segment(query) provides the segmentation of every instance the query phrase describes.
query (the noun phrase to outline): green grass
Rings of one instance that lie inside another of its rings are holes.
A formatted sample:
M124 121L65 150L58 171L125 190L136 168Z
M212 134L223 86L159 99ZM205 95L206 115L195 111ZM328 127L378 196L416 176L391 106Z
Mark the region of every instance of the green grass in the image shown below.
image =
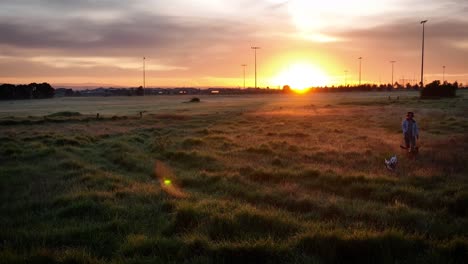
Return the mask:
M415 92L397 94L386 93L318 94L303 96L203 96L200 104L185 104L189 97L99 98L62 98L53 100L0 102L0 216L0 258L2 263L338 263L464 263L468 257L468 211L467 126L468 94L461 92L459 98L439 100L417 100ZM414 111L421 129L420 154L413 160L400 150L401 137L400 128L401 119L407 111ZM383 159L398 154L398 171L392 174L384 169ZM163 162L169 169L155 173L156 160ZM145 111L141 120L138 111Z

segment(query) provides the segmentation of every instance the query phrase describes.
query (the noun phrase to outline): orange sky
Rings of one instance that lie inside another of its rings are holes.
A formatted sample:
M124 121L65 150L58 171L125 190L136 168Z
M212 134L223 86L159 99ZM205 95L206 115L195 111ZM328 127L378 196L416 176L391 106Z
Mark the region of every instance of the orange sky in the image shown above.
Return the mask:
M246 86L254 86L254 54L250 46L260 46L257 55L258 83L260 87L277 87L287 84L302 86L344 84L346 71L348 84L357 83L359 67L358 57L362 56L362 82L387 83L391 81L391 60L395 60L394 81L417 82L420 76L422 19L430 19L426 26L426 51L425 80L442 79L442 66L446 66L445 80L468 83L468 2L461 0L434 1L408 0L357 1L331 0L323 2L300 0L223 1L153 0L128 1L106 0L92 2L83 0L69 1L32 0L28 1L3 0L0 4L0 35L5 36L0 39L0 83L50 82L54 85L95 86L142 86L142 57L146 57L146 87L167 86L194 86L198 87L217 86L243 87L243 69L240 64L246 64Z

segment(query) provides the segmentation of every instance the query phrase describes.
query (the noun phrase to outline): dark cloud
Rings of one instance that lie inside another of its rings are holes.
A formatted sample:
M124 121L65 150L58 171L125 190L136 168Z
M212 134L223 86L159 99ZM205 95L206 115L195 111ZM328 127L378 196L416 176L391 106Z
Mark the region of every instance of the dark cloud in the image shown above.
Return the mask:
M368 29L357 30L342 32L341 36L348 38L372 40L373 39L379 40L402 39L407 39L420 38L422 31L422 27L418 20L407 20L396 23L384 25ZM441 39L449 39L453 40L466 38L468 35L468 21L453 19L447 19L449 20L435 22L429 21L426 25L426 31L429 37Z
M117 9L124 8L124 10L128 10L128 8L132 6L132 1L108 0L100 0L96 1L92 0L36 0L32 1L16 0L2 0L1 4L4 10L15 10L27 13L28 10L32 12L37 12L43 10L51 13L59 11L76 11L99 10L104 10ZM64 13L58 13L55 15L64 15Z
M36 16L29 19L14 19L0 18L0 34L8 38L0 38L0 54L20 57L49 56L76 56L133 57L147 56L161 64L179 66L195 69L200 73L212 74L213 71L226 75L234 73L228 68L216 66L229 64L236 53L240 54L249 55L250 42L245 39L252 39L252 43L269 38L255 36L260 30L248 22L230 19L192 17L188 16L167 16L131 9L119 19L103 22L84 18L53 17L39 23ZM89 69L76 69L76 74L81 73ZM80 6L86 2L81 0L74 4ZM59 8L64 8L68 5L58 3ZM34 67L33 72L45 72ZM19 69L24 75L27 71ZM281 30L278 25L275 30ZM244 56L238 56L239 61ZM208 58L211 64L206 64Z
M405 20L394 24L389 24L365 30L355 30L340 33L339 36L347 40L346 42L339 42L330 44L329 52L345 57L351 57L351 66L355 67L355 58L362 56L365 58L366 73L372 76L386 76L382 73L382 69L388 69L388 60L397 60L397 68L400 75L412 76L413 72L417 77L420 69L421 55L422 26L417 21L409 20ZM448 19L446 20L431 20L426 24L425 47L425 67L427 75L434 74L438 74L441 70L442 65L451 65L449 67L454 74L465 74L468 70L468 63L466 59L468 56L468 48L456 47L456 43L466 43L468 34L468 22L457 19Z
M161 47L173 46L177 44L185 44L194 40L202 42L206 40L223 39L234 37L238 32L243 30L239 24L216 20L208 21L199 21L195 19L179 19L171 17L153 16L142 14L136 14L123 20L110 23L101 23L80 19L75 19L68 21L57 21L61 27L31 23L25 23L10 21L0 21L0 35L8 37L0 38L0 44L19 47L36 48L84 49L93 48L124 49L128 48Z
M395 24L384 25L379 27L363 30L355 30L340 33L338 36L348 40L350 46L361 47L361 51L371 50L375 50L386 53L395 53L406 54L419 50L421 44L422 28L418 21L410 21L406 20ZM452 60L461 61L461 58L468 56L468 50L466 50L456 48L456 42L467 41L468 31L468 21L456 20L448 20L444 21L430 21L426 24L425 29L426 45L440 51L437 57L443 54L455 56ZM335 43L334 46L347 46L342 43Z
M169 52L175 48L198 48L215 43L235 42L237 38L251 35L258 31L258 26L248 25L253 22L244 21L238 17L196 17L197 14L185 14L183 9L176 17L157 13L159 7L172 4L162 1L134 1L102 0L98 1L86 0L47 0L25 1L3 0L1 6L5 13L0 18L0 35L5 37L0 38L0 45L26 49L48 49L57 52L64 52L79 53L84 55L88 52L93 53L120 55L131 54L133 50L138 49L143 50L148 49ZM272 4L262 1L254 2L243 0L231 5L244 10L254 9L259 10L267 10ZM147 6L150 10L141 10L142 6ZM269 21L265 17L264 22Z
M378 27L358 30L347 28L341 31L321 32L344 39L346 42L326 43L314 43L292 36L297 32L287 11L288 1L254 1L240 0L228 5L236 9L233 15L203 14L183 9L171 15L163 12L157 13L160 6L171 5L171 1L69 0L40 0L32 1L2 0L0 8L0 61L1 77L34 75L61 76L76 76L123 75L130 72L113 66L85 68L76 63L76 67L60 68L27 59L40 56L75 57L136 57L147 56L161 65L183 66L191 69L183 72L184 76L237 76L239 63L252 63L250 45L262 45L261 60L272 59L274 55L293 50L312 50L341 59L349 55L348 48L377 55L393 57L400 56L419 56L421 29L418 19L407 19L409 12L393 18L398 23L382 25ZM427 45L430 53L428 61L439 59L450 58L453 63L468 70L463 58L468 57L466 46L453 44L468 40L468 20L452 14L462 14L468 7L466 0L449 0L444 3L445 9L439 12L450 12L450 16L439 15L435 20L430 17L427 26ZM176 76L178 72L161 72L154 75ZM15 62L1 59L2 55L7 57L16 58ZM410 0L422 6L427 1ZM207 2L200 5L205 7Z

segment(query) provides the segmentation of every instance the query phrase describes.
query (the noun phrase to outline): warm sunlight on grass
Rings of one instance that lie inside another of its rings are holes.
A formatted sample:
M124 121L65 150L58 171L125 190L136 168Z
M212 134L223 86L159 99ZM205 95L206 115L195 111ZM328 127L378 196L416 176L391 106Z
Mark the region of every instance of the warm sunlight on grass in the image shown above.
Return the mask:
M192 96L147 96L69 97L39 100L21 100L0 103L0 227L0 263L81 263L98 264L151 263L261 263L279 264L288 263L465 263L468 258L468 152L467 117L468 91L461 90L456 98L433 100L419 100L417 91L331 93L319 92L310 95L292 96L287 94L263 96L199 95L200 104L186 104ZM400 124L406 112L414 109L421 131L421 148L418 157L407 156L399 146L402 139ZM398 155L397 172L388 171L383 162L392 155Z
M329 82L329 78L325 72L318 68L310 64L306 63L296 63L285 68L274 78L274 82L278 85L282 86L284 85L288 85L295 91L299 93L303 93L309 88L313 86L324 86Z

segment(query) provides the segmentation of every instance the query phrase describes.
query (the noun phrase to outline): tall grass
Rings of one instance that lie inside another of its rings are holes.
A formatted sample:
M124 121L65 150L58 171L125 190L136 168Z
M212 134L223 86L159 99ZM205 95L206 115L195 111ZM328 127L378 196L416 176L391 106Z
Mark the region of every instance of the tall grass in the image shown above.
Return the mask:
M468 204L467 135L468 120L465 114L468 104L464 96L455 99L423 101L414 99L412 94L401 95L399 101L387 101L387 95L358 93L343 97L336 95L249 97L202 97L203 104L182 104L188 98L145 98L137 110L133 99L94 99L73 101L64 109L44 105L38 110L45 116L25 117L19 109L9 109L10 116L0 119L0 259L5 263L329 263L464 263L468 257ZM399 130L401 118L410 109L414 111L421 128L420 153L414 160L399 149L401 134ZM386 171L383 160L396 153L399 159L397 173ZM92 112L102 103L98 100L108 100L109 108L99 110L101 117L98 121ZM149 111L140 120L135 111Z

